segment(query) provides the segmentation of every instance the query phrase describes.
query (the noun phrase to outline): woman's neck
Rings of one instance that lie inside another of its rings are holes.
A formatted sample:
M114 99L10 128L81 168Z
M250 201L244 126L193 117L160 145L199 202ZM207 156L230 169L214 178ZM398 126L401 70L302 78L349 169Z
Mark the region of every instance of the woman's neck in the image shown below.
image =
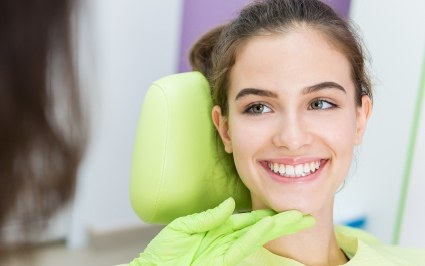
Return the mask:
M306 265L313 266L327 266L340 265L346 263L347 259L344 253L340 249L336 241L333 223L332 210L322 212L319 214L313 214L316 220L316 225L313 227L291 235L281 237L265 244L264 247L274 254L295 260Z

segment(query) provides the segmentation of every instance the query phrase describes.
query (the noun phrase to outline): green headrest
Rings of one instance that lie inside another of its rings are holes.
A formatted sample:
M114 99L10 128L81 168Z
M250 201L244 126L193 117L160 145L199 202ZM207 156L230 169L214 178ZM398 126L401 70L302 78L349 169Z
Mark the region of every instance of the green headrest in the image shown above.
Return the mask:
M168 223L178 217L202 211L214 207L231 195L236 201L237 210L245 210L251 207L249 192L240 180L235 169L231 155L225 153L222 143L214 128L211 117L212 103L210 90L207 80L200 72L188 72L165 77L153 83L145 96L138 127L132 166L130 194L133 209L141 219L148 223Z

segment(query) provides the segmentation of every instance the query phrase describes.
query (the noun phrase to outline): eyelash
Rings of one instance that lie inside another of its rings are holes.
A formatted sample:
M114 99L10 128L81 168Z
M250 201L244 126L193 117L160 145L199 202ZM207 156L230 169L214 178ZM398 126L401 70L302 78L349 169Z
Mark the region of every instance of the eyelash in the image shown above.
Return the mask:
M329 110L337 108L339 106L329 101L324 99L318 98L319 99L314 99L308 106L308 110ZM271 110L272 109L265 104L261 103L252 103L245 109L243 113L250 115L260 115L262 114L271 112ZM326 104L330 105L329 107L325 108L321 108L315 109L317 108L312 108L312 105L317 102L321 102L323 104L321 105ZM255 109L256 107L260 107L263 108L259 113L254 111L254 107ZM270 111L264 112L264 108L265 108L269 109Z
M308 109L311 110L329 110L334 109L338 107L337 105L329 101L324 99L318 98L319 99L315 99L309 104ZM323 106L323 103L331 105L329 106L331 107L326 108L322 108L316 109L317 108L312 108L312 105L317 102L321 102Z
M265 112L267 113L271 111L271 108L266 105L267 104L259 103L255 103L251 104L245 109L243 113L250 115L259 115L264 114L264 108L266 108L270 110L270 111ZM258 113L253 111L253 109L256 107L261 107L263 108L262 112Z

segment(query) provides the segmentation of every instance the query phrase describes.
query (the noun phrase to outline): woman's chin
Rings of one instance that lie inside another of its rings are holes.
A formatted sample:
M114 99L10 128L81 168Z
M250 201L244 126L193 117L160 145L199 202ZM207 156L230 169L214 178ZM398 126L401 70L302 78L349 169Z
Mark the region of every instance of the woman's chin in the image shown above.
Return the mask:
M279 213L291 210L297 210L304 214L310 214L317 213L320 208L321 210L321 206L317 206L317 203L311 202L301 202L291 203L285 202L287 203L281 203L271 204L269 205L271 209L278 213Z

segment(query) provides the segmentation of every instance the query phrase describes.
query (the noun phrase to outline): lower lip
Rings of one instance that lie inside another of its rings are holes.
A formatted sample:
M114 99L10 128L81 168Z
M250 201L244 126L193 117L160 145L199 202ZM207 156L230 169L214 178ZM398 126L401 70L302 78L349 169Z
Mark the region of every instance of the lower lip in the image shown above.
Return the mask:
M320 164L320 168L318 169L313 173L309 175L302 177L304 176L298 177L286 177L280 176L280 175L273 172L268 166L266 162L261 163L264 169L269 173L272 178L278 182L288 184L292 184L296 183L297 184L302 183L306 183L311 182L319 177L324 168L328 161L329 160L321 160Z

